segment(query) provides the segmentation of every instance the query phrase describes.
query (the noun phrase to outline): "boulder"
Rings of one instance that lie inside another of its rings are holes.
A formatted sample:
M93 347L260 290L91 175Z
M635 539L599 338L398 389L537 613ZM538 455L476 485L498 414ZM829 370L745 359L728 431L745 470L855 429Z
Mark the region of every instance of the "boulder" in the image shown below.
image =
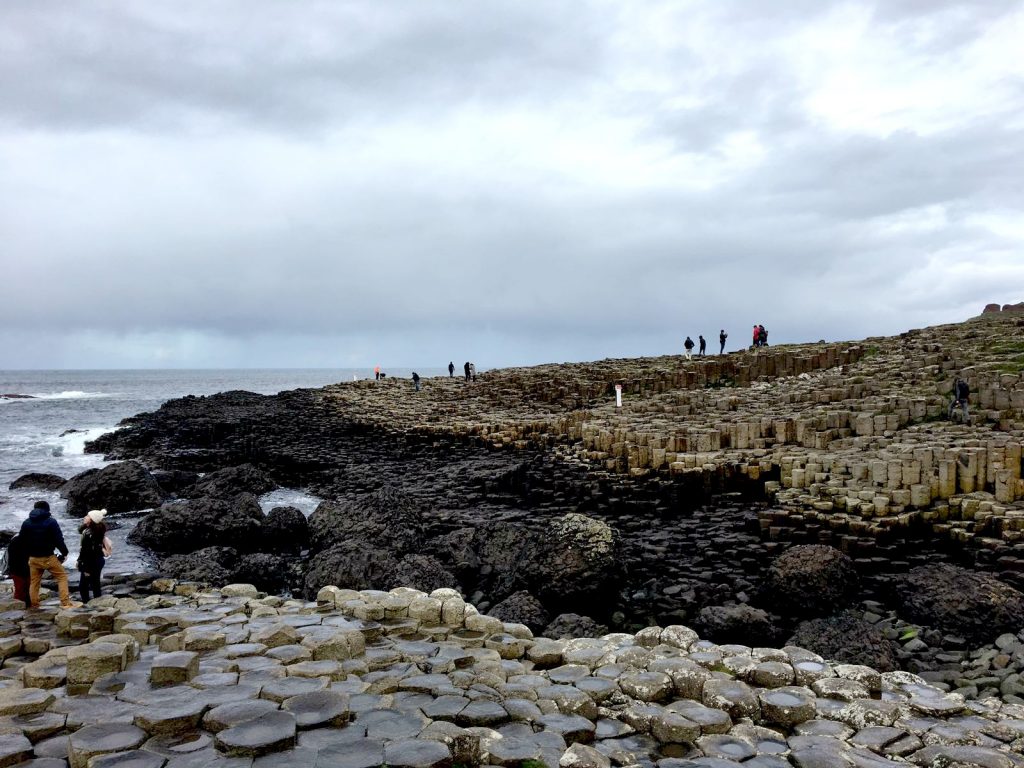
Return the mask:
M696 619L694 627L702 638L721 644L734 643L752 646L771 646L779 639L778 626L764 610L743 604L723 606L707 606L701 609Z
M158 552L171 553L184 553L194 551L201 546L229 546L240 551L258 551L263 544L262 526L264 515L256 498L248 494L243 494L232 500L206 497L192 500L171 502L148 514L129 535L128 541Z
M277 593L282 591L289 585L290 577L290 569L287 561L278 555L267 553L244 554L239 557L234 569L233 575L236 580L256 586L259 590L271 593Z
M200 478L199 473L185 470L154 470L152 474L154 478L166 494L176 497L182 496L186 490L190 490Z
M879 629L865 621L853 611L846 611L835 616L808 620L799 624L787 644L801 647L819 654L827 659L844 663L865 665L883 672L896 670L897 666L896 647Z
M1001 305L996 303L990 303L985 306L982 312L984 314L997 313L1001 311Z
M607 633L609 628L598 623L589 617L571 613L566 613L558 616L543 629L542 636L553 639L576 638L598 637Z
M346 541L318 554L308 564L305 580L305 591L308 598L313 600L321 587L329 585L352 589L377 589L386 590L402 586L417 588L427 592L444 587L458 587L458 580L437 559L427 555L412 555L402 556L390 550L375 547L360 541Z
M1024 594L991 575L976 572L948 564L936 564L914 568L907 574L896 578L894 585L894 596L900 616L916 623L963 637L970 643L978 645L988 643L1003 633L1020 631L1024 614Z
M298 552L308 547L310 536L308 521L300 510L291 506L279 506L270 510L264 521L263 528L265 547L267 551L284 552Z
M9 490L20 490L18 489L53 491L57 491L65 484L66 480L58 475L52 474L32 472L22 475L10 483Z
M763 603L782 614L803 617L827 616L834 613L846 605L855 597L858 584L856 572L851 558L833 547L821 545L799 545L788 550L774 560L767 573L762 596Z
M497 604L488 611L489 615L500 619L505 622L526 624L533 632L538 633L550 623L550 615L539 601L526 591L518 591Z
M130 512L157 507L165 500L165 494L151 474L137 462L128 461L109 465L100 469L88 470L68 480L61 489L61 496L67 499L67 514L77 517L84 516L89 510L104 508L110 513Z
M213 497L231 499L240 494L247 493L258 496L276 489L277 485L265 472L250 464L243 464L212 472L200 478L186 494L190 497Z
M422 539L423 522L422 509L410 496L392 487L385 487L379 491L361 495L351 501L323 501L308 519L311 546L315 551L323 550L343 542L357 540L398 553L404 553L417 550Z
M239 559L237 551L226 547L206 547L195 552L184 554L177 554L163 559L160 564L160 571L165 577L185 581L192 581L217 586L238 581L235 577L237 564Z

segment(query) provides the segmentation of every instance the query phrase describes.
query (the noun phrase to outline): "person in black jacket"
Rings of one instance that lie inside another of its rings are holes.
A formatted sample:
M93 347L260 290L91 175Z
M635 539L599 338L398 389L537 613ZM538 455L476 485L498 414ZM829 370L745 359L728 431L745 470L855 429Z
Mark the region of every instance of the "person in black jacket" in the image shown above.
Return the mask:
M454 365L453 361L450 361L448 365L449 374L450 378L453 378L454 372Z
M8 573L12 579L14 586L14 599L22 601L27 605L29 604L29 580L30 574L28 554L21 536L16 534L8 543L7 553Z
M105 509L89 510L78 528L81 537L77 567L80 573L80 592L82 601L87 604L91 598L101 596L101 573L105 563L105 558L109 551L105 545L107 528L103 521L107 513Z
M62 564L69 553L59 525L51 516L47 501L37 501L29 516L22 524L20 534L29 558L30 580L29 591L30 607L35 608L39 607L39 589L44 571L49 571L57 583L60 602L63 608L75 607L70 598L67 574ZM54 549L59 551L60 555L54 556Z
M949 420L953 419L954 410L958 408L962 409L964 423L970 424L968 404L970 389L966 381L959 376L957 376L954 381L952 391L952 401L949 407Z

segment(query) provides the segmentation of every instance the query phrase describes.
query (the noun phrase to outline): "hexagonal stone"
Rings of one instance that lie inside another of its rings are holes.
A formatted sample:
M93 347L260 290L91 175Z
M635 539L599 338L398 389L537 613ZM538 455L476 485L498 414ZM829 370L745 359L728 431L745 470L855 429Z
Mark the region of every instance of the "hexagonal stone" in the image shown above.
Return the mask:
M701 726L677 712L666 711L662 714L651 719L651 734L662 743L694 743L701 735Z
M509 720L508 712L497 702L486 700L477 700L470 703L463 708L456 717L456 723L468 727L493 726Z
M0 720L0 732L20 732L34 743L59 733L64 730L67 718L64 714L52 712L41 712L27 715L3 716Z
M383 709L373 709L357 715L356 727L364 729L367 738L394 740L414 738L428 723L426 718L414 713Z
M301 694L325 690L329 687L330 681L324 678L284 677L265 684L260 693L260 698L280 703L288 699Z
M218 732L215 738L216 749L230 756L256 757L295 746L296 730L296 719L290 712L276 711L267 713L256 718Z
M733 680L709 679L704 684L702 695L702 703L706 706L726 711L734 719L746 717L756 720L759 714L759 703L757 697L748 685L739 681Z
M792 728L798 724L814 718L816 714L814 699L805 689L790 687L782 687L772 690L761 690L758 694L762 719L767 723Z
M163 706L157 705L145 706L138 711L134 719L134 724L144 730L151 735L173 735L182 734L195 729L198 725L207 707L206 703L198 699L191 702L175 703Z
M124 647L115 643L95 642L67 649L67 681L69 686L82 685L89 685L98 678L106 674L120 672L124 667L127 660Z
M297 727L301 729L316 728L326 726L342 726L350 720L349 699L347 695L325 690L301 694L290 698L284 701L282 709L295 715Z
M573 682L574 686L588 694L596 703L600 703L606 700L619 689L614 681L603 678L595 677L585 677Z
M0 689L0 715L19 715L32 714L44 711L55 699L54 695L46 690L35 688L29 688L9 689Z
M345 743L321 747L319 751L317 765L329 766L333 768L378 768L384 764L384 744L382 740L361 737L350 740Z
M674 684L672 679L668 674L661 672L633 672L622 675L617 681L620 688L627 695L644 702L658 702L667 700L674 693Z
M567 744L578 743L588 743L593 741L596 728L594 724L588 719L578 715L556 714L546 714L536 722L546 730L551 731L561 736Z
M155 685L168 685L188 682L199 673L199 658L197 653L189 651L179 651L168 653L160 654L154 658L150 673L150 681Z
M487 751L490 756L489 763L494 765L507 766L515 768L525 761L539 761L542 753L540 746L534 742L519 738L511 737L506 737L488 742Z
M757 753L753 745L746 741L727 734L713 734L700 737L697 741L697 746L704 752L705 756L738 762L749 759Z
M347 676L342 664L335 660L322 660L320 661L302 661L286 666L285 671L287 676L314 678L319 677L325 677L331 680L344 680Z
M423 713L430 718L436 720L454 721L458 714L471 702L468 698L459 695L445 695L436 698L422 707Z
M202 724L205 729L215 733L238 725L277 710L279 706L274 702L261 699L256 699L224 704L216 707L207 712L203 718Z
M21 734L0 734L0 767L6 768L16 765L33 757L33 746L27 737Z
M71 768L87 768L89 759L101 755L137 749L147 739L147 734L141 729L133 725L121 723L103 723L84 727L69 736L69 755Z
M559 768L610 768L611 763L608 757L591 747L578 743L570 746L561 756L558 763Z
M562 714L577 714L591 720L597 718L598 710L595 701L587 694L574 686L568 685L556 685L537 688L537 694L539 698L552 700Z
M131 751L97 757L90 761L89 768L163 768L167 762L166 758L145 750L131 750Z
M204 755L215 761L222 758L213 750L213 736L201 731L195 731L190 733L176 736L155 736L146 741L143 746L145 750L174 760L173 764L177 766L182 758Z
M451 755L448 747L438 741L426 739L406 739L386 743L384 749L384 764L398 768L440 768L447 765L451 762Z
M750 680L756 685L767 688L777 688L792 685L794 678L794 670L789 664L776 661L764 661L756 665L750 674Z

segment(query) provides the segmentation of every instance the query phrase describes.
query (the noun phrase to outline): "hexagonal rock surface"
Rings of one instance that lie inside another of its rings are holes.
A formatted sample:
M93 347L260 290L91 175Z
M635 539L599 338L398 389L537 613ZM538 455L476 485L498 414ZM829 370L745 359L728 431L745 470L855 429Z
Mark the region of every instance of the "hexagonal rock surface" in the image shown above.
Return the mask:
M21 689L6 689L0 690L0 715L22 715L43 712L54 700L54 695L46 690L35 688L25 688Z
M89 764L89 768L163 768L167 763L167 758L145 750L133 750L131 751L108 755L93 759Z
M205 729L215 733L236 726L277 710L277 703L267 700L257 699L223 704L208 711L203 718L202 724Z
M23 734L0 734L0 765L4 768L15 765L29 759L33 756L33 750L31 742Z
M440 768L449 764L451 760L450 750L440 742L423 739L408 739L394 741L386 743L384 749L384 764L396 768Z
M290 712L274 711L219 732L215 739L217 749L229 756L256 757L289 748L295 745L296 729L296 718Z
M150 674L150 680L155 685L167 685L187 682L198 674L199 664L199 658L197 653L189 651L179 651L161 654L154 658Z
M89 759L96 756L133 750L141 746L147 737L145 731L133 725L118 723L107 723L87 726L71 734L69 741L69 755L71 768L88 768Z
M301 729L315 728L325 726L341 726L348 722L350 716L348 696L331 691L316 691L298 695L288 699L282 704L282 709L291 713L295 716L297 727Z

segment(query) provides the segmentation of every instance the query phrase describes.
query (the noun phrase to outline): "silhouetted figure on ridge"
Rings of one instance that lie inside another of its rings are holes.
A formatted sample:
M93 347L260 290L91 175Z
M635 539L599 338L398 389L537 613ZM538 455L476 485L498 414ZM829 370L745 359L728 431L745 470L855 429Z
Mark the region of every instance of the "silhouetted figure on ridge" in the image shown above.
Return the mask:
M450 378L452 378L454 374L454 364L451 360L448 365L449 374Z
M706 356L706 341L702 335L699 335L699 356L703 357Z
M724 348L728 335L722 328L719 335L720 347L720 355L724 353Z

